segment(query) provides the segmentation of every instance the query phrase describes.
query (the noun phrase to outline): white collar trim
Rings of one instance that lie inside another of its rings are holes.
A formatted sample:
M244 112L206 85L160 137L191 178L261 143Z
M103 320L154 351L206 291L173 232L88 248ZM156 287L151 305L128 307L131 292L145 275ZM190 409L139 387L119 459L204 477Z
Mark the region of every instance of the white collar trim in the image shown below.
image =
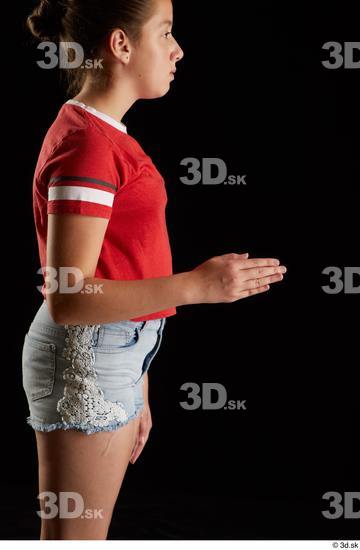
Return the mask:
M80 107L94 115L123 132L127 134L127 127L123 123L118 121L106 114L99 111L94 108L74 99L70 99L64 104L69 104L76 105Z

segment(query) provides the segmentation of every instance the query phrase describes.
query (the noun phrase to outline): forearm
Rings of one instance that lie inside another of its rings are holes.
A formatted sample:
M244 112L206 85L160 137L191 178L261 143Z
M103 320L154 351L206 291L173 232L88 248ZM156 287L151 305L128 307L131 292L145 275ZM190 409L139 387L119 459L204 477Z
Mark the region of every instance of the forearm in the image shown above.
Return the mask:
M99 324L115 322L143 316L170 308L193 303L194 295L193 282L189 271L169 276L139 280L111 280L92 277L84 279L84 285L91 285L92 292L59 293L47 296L51 313L56 323L61 324ZM96 293L94 285L100 285Z

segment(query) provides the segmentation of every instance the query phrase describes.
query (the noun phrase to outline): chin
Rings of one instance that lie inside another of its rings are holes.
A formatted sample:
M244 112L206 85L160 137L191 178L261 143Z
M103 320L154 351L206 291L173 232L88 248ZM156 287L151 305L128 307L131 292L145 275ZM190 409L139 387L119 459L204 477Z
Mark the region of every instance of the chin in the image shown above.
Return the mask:
M163 97L164 96L169 92L170 88L170 82L165 86L164 86L163 90L161 94L160 96L159 94L159 97Z
M170 82L168 82L166 86L165 84L162 88L158 87L156 89L148 90L142 95L142 99L153 99L160 98L166 95L168 92L170 88Z
M168 86L166 90L162 90L164 91L156 97L160 97L158 98L163 97L169 92L170 86Z

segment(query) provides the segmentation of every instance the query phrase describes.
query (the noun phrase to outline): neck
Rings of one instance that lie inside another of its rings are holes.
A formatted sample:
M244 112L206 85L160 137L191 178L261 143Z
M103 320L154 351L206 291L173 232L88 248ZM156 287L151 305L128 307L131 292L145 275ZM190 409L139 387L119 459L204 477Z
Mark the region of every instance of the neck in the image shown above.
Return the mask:
M79 101L93 108L110 116L119 122L122 122L122 119L126 113L138 98L125 86L115 86L102 90L95 89L90 85L84 85L80 93L73 97L72 99Z

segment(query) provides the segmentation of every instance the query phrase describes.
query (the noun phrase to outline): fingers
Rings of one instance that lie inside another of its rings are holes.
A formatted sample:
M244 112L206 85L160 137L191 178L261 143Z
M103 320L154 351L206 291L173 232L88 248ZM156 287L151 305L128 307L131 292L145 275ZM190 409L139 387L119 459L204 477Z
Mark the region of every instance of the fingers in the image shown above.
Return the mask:
M237 262L241 262L242 269L247 269L257 267L276 266L280 266L280 261L275 258L248 258L249 253L244 253L240 254L234 253L229 253L221 256Z
M287 270L285 266L281 265L282 266L266 267L261 267L246 269L241 270L241 273L244 278L244 281L255 279L260 279L274 275L278 274L285 273ZM263 285L258 285L261 286Z
M144 438L143 436L138 438L136 445L132 453L130 460L131 463L134 464L140 455L145 445L145 436Z
M244 290L239 293L238 299L245 298L249 296L261 293L269 290L270 288L269 284L255 288L251 288Z
M280 282L284 278L284 274L287 270L285 266L281 265L279 260L275 258L248 258L248 253L240 254L231 253L224 255L226 258L226 264L229 269L230 276L233 282L237 282L238 289L232 290L230 294L234 295L228 301L234 301L248 296L268 291L272 283Z
M254 289L268 285L273 283L280 282L283 278L283 273L279 273L274 275L250 280L244 282L243 289L245 290L250 289Z
M150 413L144 412L140 419L139 428L135 445L130 458L130 463L134 464L140 455L148 439L150 430L151 428Z
M273 283L280 282L283 278L283 273L286 272L286 268L283 266L275 268L264 268L252 270L245 270L251 272L252 272L252 278L245 280L239 293L239 298L241 298L269 290L271 284ZM258 276L261 275L266 275L267 276Z
M145 435L139 433L137 438L136 443L131 455L130 460L131 463L134 464L140 455L145 445L147 439Z
M281 273L277 273L279 274L272 275L272 276L255 279L251 282L251 288L256 288L274 283L279 282L284 279L283 278L283 274Z
M240 260L242 265L241 264L242 269L247 269L259 267L264 267L279 266L281 262L277 259L271 258L255 258L245 259L239 258L239 262Z

